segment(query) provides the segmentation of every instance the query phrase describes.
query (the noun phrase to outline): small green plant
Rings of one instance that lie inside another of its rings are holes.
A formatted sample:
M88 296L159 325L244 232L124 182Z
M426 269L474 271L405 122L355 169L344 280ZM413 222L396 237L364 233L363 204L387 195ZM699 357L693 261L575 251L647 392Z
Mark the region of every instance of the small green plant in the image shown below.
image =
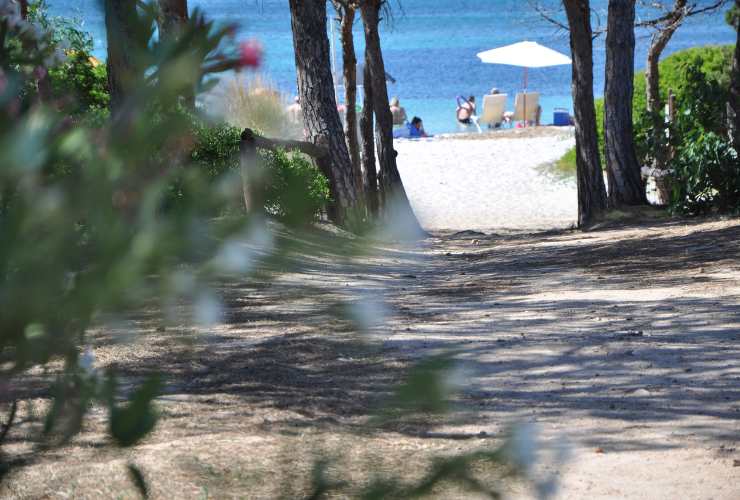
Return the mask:
M269 213L293 225L300 225L313 221L330 200L328 180L309 159L299 153L290 153L281 151L263 153L267 176L266 187L266 208Z
M700 132L692 135L682 147L673 163L674 169L672 208L677 211L691 214L706 213L715 208L721 211L740 210L740 158L727 139L712 132Z

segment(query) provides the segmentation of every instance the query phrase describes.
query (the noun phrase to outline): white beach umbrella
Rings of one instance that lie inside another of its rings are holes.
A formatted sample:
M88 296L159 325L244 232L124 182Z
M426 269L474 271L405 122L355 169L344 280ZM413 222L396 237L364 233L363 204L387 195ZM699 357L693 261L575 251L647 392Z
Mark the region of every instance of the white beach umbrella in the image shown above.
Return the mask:
M571 59L565 55L535 42L524 41L515 44L493 49L478 53L477 55L483 63L497 64L501 64L531 68L536 68L572 64Z
M500 64L523 67L524 69L524 91L525 95L524 106L524 114L526 119L526 97L528 74L528 69L571 64L572 60L567 56L554 50L534 42L526 41L521 42L498 48L491 49L477 54L482 62L492 64Z

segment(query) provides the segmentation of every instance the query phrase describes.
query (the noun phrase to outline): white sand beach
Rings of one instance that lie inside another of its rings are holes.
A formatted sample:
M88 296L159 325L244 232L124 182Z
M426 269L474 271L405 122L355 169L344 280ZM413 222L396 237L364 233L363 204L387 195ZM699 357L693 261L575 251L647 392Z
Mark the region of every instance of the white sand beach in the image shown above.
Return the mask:
M538 129L500 131L479 135L452 135L413 140L397 140L394 145L399 153L398 167L413 208L423 227L428 230L438 231L442 230L515 231L527 231L569 227L577 220L577 197L575 180L564 180L547 173L543 167L559 159L574 144L573 129L536 128Z

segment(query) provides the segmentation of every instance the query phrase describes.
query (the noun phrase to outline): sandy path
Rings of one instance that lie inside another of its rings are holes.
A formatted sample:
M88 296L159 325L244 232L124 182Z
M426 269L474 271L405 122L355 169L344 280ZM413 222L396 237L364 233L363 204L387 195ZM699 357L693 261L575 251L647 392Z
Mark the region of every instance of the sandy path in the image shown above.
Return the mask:
M740 390L740 219L721 221L663 221L634 228L505 236L462 235L428 239L417 247L384 246L359 259L337 252L341 242L300 260L300 267L273 280L229 284L223 291L229 299L225 323L194 337L184 346L177 342L186 332L142 329L144 347L99 345L95 355L132 377L153 369L165 369L174 377L160 404L165 417L152 438L128 454L100 449L103 414L95 414L88 430L74 445L24 467L0 491L0 496L100 498L134 497L123 465L130 458L151 478L154 498L271 498L291 487L293 498L305 493L314 449L342 457L341 478L362 481L368 468L386 473L418 474L435 453L457 453L496 443L504 427L512 421L538 423L547 443L565 436L573 448L573 459L564 466L542 463L543 471L557 471L561 487L558 498L697 499L736 500L740 494ZM362 433L359 427L414 361L448 350L457 350L459 394L454 398L456 410L448 419L428 419ZM366 316L371 350L354 342L357 325L335 316L340 304L375 304ZM526 491L514 485L507 487L513 498L530 498ZM439 498L473 498L448 491ZM18 441L11 450L22 455L23 445Z
M577 218L577 198L575 182L558 180L542 172L542 165L556 161L575 143L570 131L557 131L522 138L503 132L500 137L480 140L441 138L396 141L399 170L412 205L422 225L429 230L457 230L470 229L499 231L509 229L522 230L549 229L555 227L570 227Z

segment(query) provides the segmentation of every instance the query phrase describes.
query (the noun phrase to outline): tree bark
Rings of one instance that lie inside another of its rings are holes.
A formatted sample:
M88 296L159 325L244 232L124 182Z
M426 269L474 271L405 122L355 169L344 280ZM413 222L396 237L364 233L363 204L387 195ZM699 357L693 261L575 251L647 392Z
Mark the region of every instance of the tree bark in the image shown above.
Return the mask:
M575 121L578 201L578 227L588 226L606 207L606 195L599 155L593 89L593 60L592 35L589 0L563 0L569 24L572 59L572 87Z
M163 38L178 39L181 33L183 27L188 20L188 5L187 0L159 0L159 4L161 12L161 17L159 20L159 26L160 36Z
M728 108L728 129L730 134L730 138L736 151L740 154L740 0L735 0L736 18L734 27L737 33L737 37L733 58L731 78Z
M370 216L374 218L378 216L379 208L379 204L374 134L374 115L372 88L372 82L370 72L370 68L365 63L363 78L363 108L360 116L361 154L362 167L365 177L364 188L365 186L365 198L368 212Z
M645 72L646 84L646 108L651 118L653 125L653 168L663 171L666 167L668 154L665 133L666 127L662 109L663 105L660 94L660 83L659 64L662 53L673 35L685 18L687 0L675 0L673 9L666 19L664 23L652 37L648 52Z
M110 104L111 114L115 116L123 107L125 101L137 79L136 74L135 54L137 53L137 45L134 32L138 21L136 8L137 0L104 0L107 42L107 71L110 93Z
M636 0L610 0L608 6L608 22L606 42L605 111L604 122L607 176L608 180L608 204L612 207L646 204L647 200L635 148L633 130L632 107L634 88L634 61L635 41L634 26Z
M352 166L354 179L359 193L363 184L358 137L357 113L356 109L357 97L357 79L356 70L357 62L354 43L353 29L356 11L354 5L337 0L333 0L334 5L341 18L341 39L343 62L343 74L345 93L346 114L345 136Z
M379 163L381 199L383 204L382 209L386 219L403 227L401 231L408 232L410 237L416 237L424 233L413 212L397 168L396 158L397 154L393 147L393 120L389 105L384 63L382 53L379 32L380 10L384 0L365 0L361 6L365 37L365 65L369 70L369 74L372 85L372 99L377 131L376 141Z
M19 0L20 14L22 19L27 19L28 15L28 0Z
M162 40L173 43L179 40L189 17L187 0L159 0L160 12L160 17L158 21L159 35ZM185 91L181 97L181 101L184 106L192 109L195 105L195 97L196 89L192 87L189 91Z
M334 93L333 80L330 64L329 43L327 35L326 8L326 0L289 0L292 27L298 86L307 139L311 142L329 149L331 162L329 179L333 203L329 211L330 217L338 223L346 225L351 212L357 209L358 199L352 168Z

